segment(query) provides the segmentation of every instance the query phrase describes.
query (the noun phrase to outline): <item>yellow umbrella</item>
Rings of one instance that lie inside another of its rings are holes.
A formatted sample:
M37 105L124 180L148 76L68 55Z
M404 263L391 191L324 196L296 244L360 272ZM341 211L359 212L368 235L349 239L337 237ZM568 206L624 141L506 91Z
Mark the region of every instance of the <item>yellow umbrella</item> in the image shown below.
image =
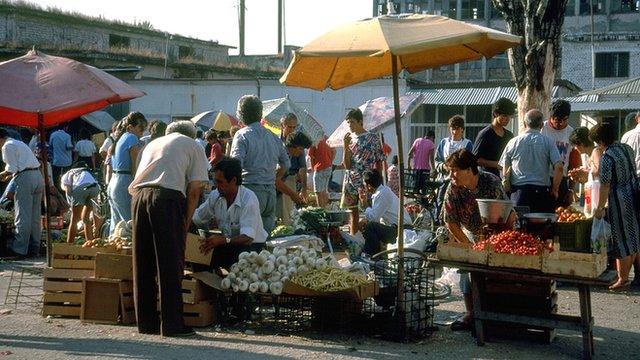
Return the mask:
M212 128L217 131L228 131L232 126L232 122L225 112L221 111L220 110L214 120Z
M322 90L326 88L338 89L362 82L386 76L393 76L394 111L398 148L402 150L402 141L398 87L398 75L401 70L405 69L412 73L439 66L483 58L489 58L519 44L521 37L440 16L424 15L382 16L345 25L337 28L312 41L294 54L294 58L280 81L287 85ZM403 228L398 226L399 283L403 282L404 272L403 261ZM398 165L400 176L400 190L401 195L404 186L403 171L403 152L398 151ZM399 224L403 224L403 197L400 195ZM403 293L399 285L398 299L403 300Z

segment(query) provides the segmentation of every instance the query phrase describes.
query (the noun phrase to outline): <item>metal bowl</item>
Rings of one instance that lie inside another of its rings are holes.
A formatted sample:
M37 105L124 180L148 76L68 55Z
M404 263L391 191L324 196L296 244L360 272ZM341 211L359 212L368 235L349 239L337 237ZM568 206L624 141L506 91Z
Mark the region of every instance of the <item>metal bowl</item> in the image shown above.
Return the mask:
M509 215L514 208L513 202L509 200L485 199L476 199L479 208L480 214L482 219L485 224L493 224L506 223Z
M529 213L523 215L529 224L539 224L552 223L557 221L558 215L554 213Z

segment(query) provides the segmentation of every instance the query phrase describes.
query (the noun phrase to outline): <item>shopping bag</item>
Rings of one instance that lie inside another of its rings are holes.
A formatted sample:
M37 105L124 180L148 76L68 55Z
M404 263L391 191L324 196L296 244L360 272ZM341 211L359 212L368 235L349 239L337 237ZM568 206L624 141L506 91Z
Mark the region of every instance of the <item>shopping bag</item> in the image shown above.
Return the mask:
M592 251L595 253L600 253L603 244L606 244L611 238L611 228L609 224L603 218L599 219L594 218L593 221L591 235L591 241Z

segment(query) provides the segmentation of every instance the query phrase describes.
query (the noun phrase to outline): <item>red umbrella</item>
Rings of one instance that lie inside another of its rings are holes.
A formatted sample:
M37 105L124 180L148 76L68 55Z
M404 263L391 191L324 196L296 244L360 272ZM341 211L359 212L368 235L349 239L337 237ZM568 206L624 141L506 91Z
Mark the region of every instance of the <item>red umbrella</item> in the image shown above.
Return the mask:
M32 50L24 56L0 63L0 82L5 85L0 88L0 123L28 127L50 127L103 108L111 104L125 101L144 96L145 93L132 87L126 83L99 69L67 58L52 56ZM38 122L41 116L42 123Z
M39 128L41 143L45 142L45 129L103 108L110 104L121 102L144 96L144 92L140 91L99 69L67 58L52 56L32 50L24 56L0 63L0 100L0 124ZM51 247L48 212L49 183L45 180L45 200L47 232L47 255L49 266L51 259ZM47 151L42 151L42 159L44 163L45 179L48 178L47 169Z

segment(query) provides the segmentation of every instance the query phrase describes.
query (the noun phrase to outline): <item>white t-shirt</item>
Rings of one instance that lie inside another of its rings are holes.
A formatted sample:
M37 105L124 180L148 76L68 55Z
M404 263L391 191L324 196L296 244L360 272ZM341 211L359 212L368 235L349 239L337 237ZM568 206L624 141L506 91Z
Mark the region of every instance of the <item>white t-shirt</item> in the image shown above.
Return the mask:
M99 152L107 152L109 148L113 143L113 139L111 137L107 137L104 141L101 147L100 146Z
M81 140L77 142L75 146L74 151L77 152L79 156L84 157L90 157L95 153L97 152L97 149L95 145L92 141L88 140Z
M545 121L541 131L542 134L551 138L557 146L560 157L564 164L563 167L563 176L567 176L568 169L569 163L569 157L572 150L572 147L569 141L569 138L574 129L569 125L565 128L561 130L557 130L551 127L548 121ZM552 170L550 173L552 177Z
M626 144L630 146L634 151L636 167L637 175L640 176L640 123L635 128L625 133L622 137L621 142Z
M61 180L61 185L64 189L65 186L70 186L74 189L81 187L85 185L89 185L93 184L97 182L90 172L83 168L75 168L68 171L62 175Z
M208 162L201 147L193 139L178 133L172 133L156 139L145 146L134 179L128 188L131 195L136 192L136 188L147 186L157 186L167 189L180 191L186 196L187 184L193 181L208 181Z

